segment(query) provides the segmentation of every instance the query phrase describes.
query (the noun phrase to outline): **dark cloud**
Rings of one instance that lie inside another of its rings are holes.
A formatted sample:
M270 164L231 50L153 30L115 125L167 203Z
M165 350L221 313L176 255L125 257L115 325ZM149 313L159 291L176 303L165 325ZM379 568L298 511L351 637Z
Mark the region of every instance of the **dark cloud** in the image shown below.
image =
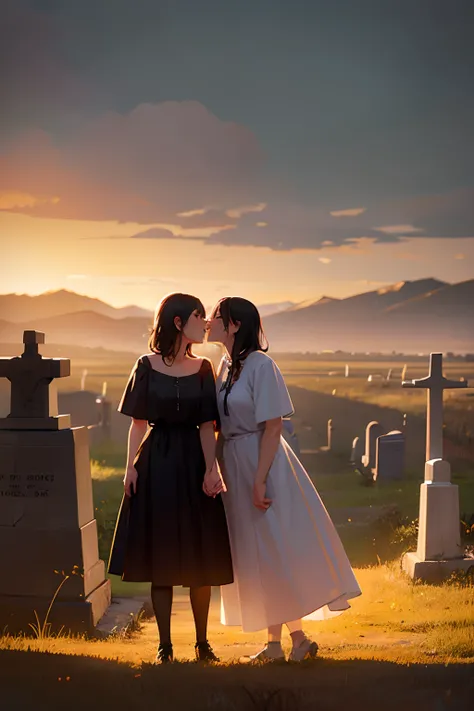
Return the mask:
M406 237L415 238L427 238L474 237L474 188L455 191L442 195L419 196L405 200L380 202L356 216L332 216L330 209L310 208L302 205L283 203L270 204L266 210L260 214L258 219L267 223L265 227L257 227L254 215L247 215L239 221L238 229L213 235L207 240L207 244L215 244L266 247L279 250L303 249L320 249L324 247L339 246L352 240L368 237L380 243L396 242ZM348 205L340 207L341 211L356 208Z
M204 210L201 215L194 210L188 211L194 214L178 214L177 219L183 228L189 229L206 228L219 227L237 224L237 219L228 216L224 210L209 209L211 210Z
M391 3L378 0L313 0L225 0L172 0L81 0L3 0L0 28L0 76L4 151L0 159L0 189L18 193L2 202L18 211L39 216L130 221L146 224L172 222L191 229L237 225L208 239L208 243L259 245L274 249L319 248L366 236L385 243L405 237L473 237L474 126L474 42L474 3L464 0L399 0ZM225 211L265 201L266 211L229 218ZM331 211L365 207L363 215L333 218ZM206 208L206 213L177 218L177 213Z
M0 159L0 189L6 191L14 185L16 191L43 198L34 207L25 207L20 204L12 209L32 215L73 219L130 221L148 224L159 222L177 223L176 215L197 205L219 204L225 210L251 201L261 188L262 151L254 135L246 128L231 122L223 122L196 101L141 105L125 116L111 112L83 122L69 141L55 144L49 135L41 131L25 132L9 143L8 149Z

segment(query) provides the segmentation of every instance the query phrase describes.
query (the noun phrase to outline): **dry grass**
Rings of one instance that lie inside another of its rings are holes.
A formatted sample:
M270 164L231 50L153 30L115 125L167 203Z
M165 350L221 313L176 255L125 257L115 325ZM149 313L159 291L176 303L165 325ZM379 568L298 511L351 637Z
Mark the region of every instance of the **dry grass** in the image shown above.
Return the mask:
M401 663L421 663L435 657L440 663L474 661L474 586L458 583L435 586L411 583L400 571L397 563L357 570L356 574L364 594L353 601L351 610L334 619L323 622L305 622L306 629L320 644L322 657L334 659L371 659ZM7 637L0 638L0 649L33 650L114 659L138 666L143 662L152 662L156 653L157 635L154 620L145 620L142 625L141 631L130 638L120 637L89 641L83 638L63 637L41 640ZM223 664L232 664L243 655L253 653L264 640L264 632L244 634L238 628L220 626L218 591L213 596L210 618L209 636ZM192 658L194 638L192 619L187 593L182 589L176 588L173 611L172 630L176 658L184 660ZM289 650L289 637L285 634L284 645Z
M116 711L136 709L203 711L212 709L226 711L303 711L316 708L326 710L350 707L352 711L381 707L386 711L417 711L421 708L468 708L474 689L472 670L474 659L474 587L459 585L430 586L410 583L393 565L356 570L364 594L353 602L353 608L339 617L323 623L307 622L306 629L320 644L320 658L299 664L282 662L258 666L239 663L239 657L256 651L264 640L265 633L242 634L239 629L221 627L218 618L218 590L214 596L210 616L209 637L222 662L207 667L189 662L193 655L194 633L188 598L184 590L176 589L172 629L175 654L180 663L157 668L153 663L157 642L156 626L153 620L145 620L140 631L130 637L118 636L102 640L66 637L44 640L0 637L0 683L2 690L2 709L36 708L35 710L98 708L100 698ZM289 640L285 634L284 646L288 652Z

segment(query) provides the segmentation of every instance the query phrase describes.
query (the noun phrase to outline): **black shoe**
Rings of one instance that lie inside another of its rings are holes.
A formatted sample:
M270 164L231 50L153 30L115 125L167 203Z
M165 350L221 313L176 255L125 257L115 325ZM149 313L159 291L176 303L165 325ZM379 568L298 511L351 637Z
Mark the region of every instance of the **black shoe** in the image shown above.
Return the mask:
M171 643L167 643L163 644L159 644L158 651L156 658L156 663L165 664L173 661L173 648Z
M216 662L221 661L214 653L208 641L207 641L196 643L195 646L195 652L197 661L212 662Z

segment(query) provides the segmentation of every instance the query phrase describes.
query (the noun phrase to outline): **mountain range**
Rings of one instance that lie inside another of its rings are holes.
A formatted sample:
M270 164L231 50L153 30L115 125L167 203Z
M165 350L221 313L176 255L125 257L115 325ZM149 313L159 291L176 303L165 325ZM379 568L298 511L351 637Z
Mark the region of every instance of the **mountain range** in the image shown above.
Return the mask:
M474 279L456 284L450 284L431 278L412 281L403 281L384 288L341 299L327 297L300 303L284 302L260 306L265 331L273 351L288 352L339 350L350 352L389 352L422 353L433 351L474 352ZM65 290L33 296L10 294L0 296L0 343L21 343L23 330L33 329L45 332L47 343L69 344L140 353L144 353L153 313L134 305L118 309L98 300Z

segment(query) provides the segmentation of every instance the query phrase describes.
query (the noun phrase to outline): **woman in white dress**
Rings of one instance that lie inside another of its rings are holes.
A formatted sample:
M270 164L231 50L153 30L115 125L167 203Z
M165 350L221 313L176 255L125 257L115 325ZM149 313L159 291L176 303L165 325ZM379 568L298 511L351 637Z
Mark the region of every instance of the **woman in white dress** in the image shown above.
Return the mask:
M223 447L220 463L227 490L223 497L228 523L234 570L234 583L221 587L221 622L225 625L240 625L245 633L268 628L268 643L252 660L285 658L281 643L282 624L287 624L293 643L290 659L298 661L316 655L319 646L303 632L302 619L326 619L350 607L348 600L361 592L337 532L318 494L300 461L281 435L283 418L293 414L293 406L279 368L268 355L258 310L252 303L239 297L226 297L216 305L209 323L208 341L222 343L227 353L220 365L217 379L218 401Z

